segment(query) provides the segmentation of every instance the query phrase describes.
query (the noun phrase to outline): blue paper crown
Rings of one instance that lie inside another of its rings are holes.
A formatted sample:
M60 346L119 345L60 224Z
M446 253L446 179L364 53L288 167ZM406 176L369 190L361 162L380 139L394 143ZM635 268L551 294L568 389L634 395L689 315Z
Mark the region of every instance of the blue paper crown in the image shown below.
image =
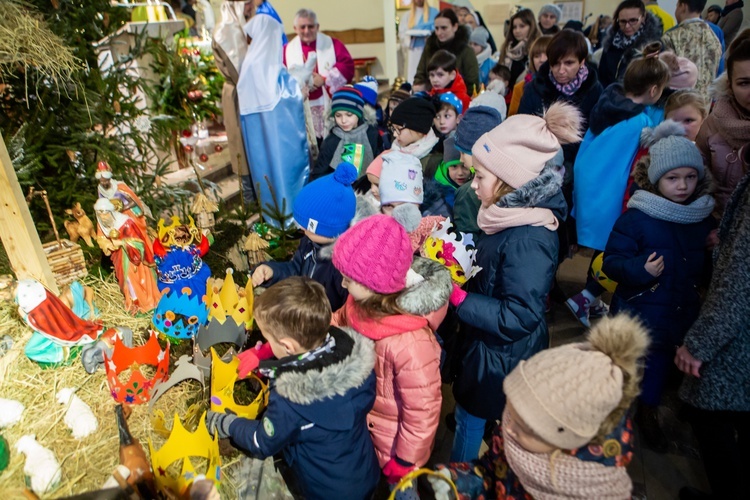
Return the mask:
M201 298L178 292L170 292L162 296L156 308L152 321L154 329L169 337L177 339L191 339L197 334L199 328L207 322L208 316L208 311Z

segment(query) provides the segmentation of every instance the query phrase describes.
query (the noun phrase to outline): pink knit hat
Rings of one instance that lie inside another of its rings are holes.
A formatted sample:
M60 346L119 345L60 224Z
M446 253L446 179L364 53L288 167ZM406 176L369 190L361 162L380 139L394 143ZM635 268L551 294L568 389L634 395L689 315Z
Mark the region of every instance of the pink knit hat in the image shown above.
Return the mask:
M405 229L392 217L382 214L378 214L360 221L340 236L334 246L333 255L333 264L343 275L375 292L382 294L397 293L406 287L406 277L412 263L413 255L409 236Z
M572 143L581 141L581 115L577 108L567 103L555 102L542 117L522 114L512 116L490 131L481 136L472 149L472 157L498 178L515 189L519 188L539 175L547 161L555 157L562 144Z
M659 54L660 59L666 63L670 69L671 75L668 87L672 89L692 89L696 86L698 78L698 70L696 65L691 61L685 57L677 56L671 51L667 51Z

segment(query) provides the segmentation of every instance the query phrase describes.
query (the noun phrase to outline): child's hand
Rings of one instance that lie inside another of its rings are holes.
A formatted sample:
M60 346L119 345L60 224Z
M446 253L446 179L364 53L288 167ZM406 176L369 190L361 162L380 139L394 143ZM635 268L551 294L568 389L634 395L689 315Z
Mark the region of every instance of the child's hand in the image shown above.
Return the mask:
M253 272L252 277L252 286L258 286L269 280L273 277L273 270L268 265L262 264Z
M700 378L700 369L702 365L702 362L693 356L684 345L678 348L674 361L679 370L689 375Z
M656 257L656 252L653 252L648 258L644 266L645 270L650 274L655 277L657 277L661 275L664 269L664 263L663 256Z
M389 484L397 484L401 479L415 468L414 465L403 465L402 461L394 457L385 464L382 470Z
M225 439L230 437L229 428L233 421L238 418L237 415L229 414L224 414L212 411L208 411L206 415L206 425L208 432L212 435L218 435L219 439Z

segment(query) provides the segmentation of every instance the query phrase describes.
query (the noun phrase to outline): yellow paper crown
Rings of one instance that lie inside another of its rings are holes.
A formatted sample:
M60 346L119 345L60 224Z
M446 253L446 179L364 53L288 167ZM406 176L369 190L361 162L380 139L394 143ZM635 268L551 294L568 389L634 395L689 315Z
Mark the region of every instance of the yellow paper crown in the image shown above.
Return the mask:
M237 371L239 364L238 356L233 356L231 362L225 363L211 347L212 364L211 371L211 410L220 413L232 413L244 418L255 419L258 415L268 404L268 395L267 386L251 372L249 376L259 382L261 390L257 397L250 405L244 406L237 403L234 398L234 388L237 381Z
M232 318L237 325L244 325L246 329L251 329L253 318L252 312L253 306L253 291L251 279L250 279L241 294L233 279L233 269L227 269L226 276L220 291L214 278L208 280L206 296L206 303L209 312L208 316L209 320L216 319L220 324L224 324L227 318Z
M156 451L150 437L148 441L152 467L157 485L163 491L167 490L183 498L187 498L191 484L200 472L196 473L195 469L189 457L201 457L206 459L208 463L204 474L207 480L211 481L218 487L221 477L221 462L218 435L211 438L206 426L204 412L194 433L186 430L176 413L174 417L173 427L168 439L160 449ZM169 466L179 460L183 461L180 477L173 477L167 470Z
M171 225L165 226L164 219L160 219L158 225L158 231L159 239L165 247L174 246L186 246L191 243L200 241L199 232L192 217L188 215L189 223L187 225L192 238L188 243L177 243L174 239L173 233L175 229L183 224L178 216L171 216ZM167 240L163 239L168 235Z

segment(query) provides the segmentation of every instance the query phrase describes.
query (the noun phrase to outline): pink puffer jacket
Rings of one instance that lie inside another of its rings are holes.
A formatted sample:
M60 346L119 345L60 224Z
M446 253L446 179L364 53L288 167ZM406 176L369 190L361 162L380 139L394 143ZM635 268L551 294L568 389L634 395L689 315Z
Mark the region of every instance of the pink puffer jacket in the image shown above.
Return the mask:
M377 379L375 404L368 417L368 424L381 468L394 456L420 467L425 464L430 457L438 424L442 400L439 368L441 349L429 325L438 325L444 316L451 288L450 275L440 264L417 257L412 267L426 280L408 289L399 302L401 308L413 314L397 315L376 319L362 317L354 299L350 296L344 307L335 313L332 323L338 326L348 326L374 341L377 358L375 368Z

